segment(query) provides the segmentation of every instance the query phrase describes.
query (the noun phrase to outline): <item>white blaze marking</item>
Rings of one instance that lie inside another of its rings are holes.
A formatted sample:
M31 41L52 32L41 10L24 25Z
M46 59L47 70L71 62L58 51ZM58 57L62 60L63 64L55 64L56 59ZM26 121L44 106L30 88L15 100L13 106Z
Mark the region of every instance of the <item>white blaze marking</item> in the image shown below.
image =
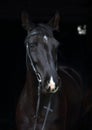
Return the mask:
M45 34L44 37L43 37L46 42L48 39L48 38Z
M52 76L51 75L50 81L48 85L49 86L51 91L55 89L55 83Z

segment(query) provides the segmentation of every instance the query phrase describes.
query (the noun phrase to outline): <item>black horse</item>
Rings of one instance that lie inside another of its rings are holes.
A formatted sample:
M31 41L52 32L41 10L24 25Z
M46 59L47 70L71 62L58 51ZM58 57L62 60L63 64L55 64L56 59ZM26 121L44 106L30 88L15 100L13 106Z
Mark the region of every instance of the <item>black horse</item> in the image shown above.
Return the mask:
M30 22L28 16L25 12L23 15L22 13L22 23L23 27L27 30L27 36L25 40L26 52L26 64L27 68L26 79L25 85L21 94L18 105L17 106L16 116L17 120L16 119L17 129L20 130L76 130L78 122L78 120L80 117L80 111L82 99L82 84L80 76L76 71L71 68L70 68L63 66L59 66L57 60L57 51L59 44L59 42L55 39L53 35L53 31L56 30L58 31L60 18L59 14L57 12L55 15L47 24L34 24Z

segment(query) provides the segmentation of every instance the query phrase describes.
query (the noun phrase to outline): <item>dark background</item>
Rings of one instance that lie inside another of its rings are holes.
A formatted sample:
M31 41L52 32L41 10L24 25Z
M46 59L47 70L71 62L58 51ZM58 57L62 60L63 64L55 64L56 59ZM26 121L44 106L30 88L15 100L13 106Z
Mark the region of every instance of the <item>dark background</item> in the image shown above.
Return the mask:
M74 68L75 69L79 72L83 79L84 85L84 89L87 87L91 88L92 82L92 77L91 75L92 71L91 67L92 65L91 61L92 57L91 53L92 49L91 40L91 26L92 7L90 3L89 4L87 0L60 0L62 1L55 0L51 1L49 0L45 1L25 0L17 1L19 0L10 0L4 1L6 0L1 0L0 3L0 75L1 79L0 84L0 130L11 130L15 128L15 114L16 106L18 99L20 93L25 81L26 68L25 61L25 52L24 39L26 35L26 33L21 26L21 12L24 10L28 11L31 17L31 20L35 22L48 22L55 12L57 9L60 13L61 18L60 25L60 32L56 33L55 32L55 37L60 41L59 54L59 61L61 65L67 65ZM79 25L83 25L86 24L87 26L87 34L85 35L78 35L77 30L77 26Z

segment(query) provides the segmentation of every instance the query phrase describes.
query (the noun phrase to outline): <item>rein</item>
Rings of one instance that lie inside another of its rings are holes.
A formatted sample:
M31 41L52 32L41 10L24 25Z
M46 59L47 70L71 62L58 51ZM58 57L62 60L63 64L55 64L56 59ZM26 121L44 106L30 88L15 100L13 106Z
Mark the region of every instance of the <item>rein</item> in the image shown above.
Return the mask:
M38 96L36 109L36 113L34 117L35 119L34 126L34 130L36 130L37 125L37 121L39 112L40 102L40 96L41 92L40 94L41 88L42 83L41 76L37 71L33 63L31 55L30 56L29 51L28 42L26 45L26 51L31 63L31 65L33 69L34 73L35 72L38 83ZM51 99L52 95L51 95L47 106L47 110L45 116L42 126L42 129L40 130L44 130L46 123L49 111L51 104Z

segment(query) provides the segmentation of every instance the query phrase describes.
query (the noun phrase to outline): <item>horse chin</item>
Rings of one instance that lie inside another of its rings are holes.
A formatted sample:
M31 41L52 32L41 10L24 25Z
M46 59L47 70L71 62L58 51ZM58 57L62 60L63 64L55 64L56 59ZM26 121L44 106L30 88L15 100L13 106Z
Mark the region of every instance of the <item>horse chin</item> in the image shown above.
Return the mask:
M48 91L44 88L41 90L41 93L46 95L47 94L50 92L46 92Z

